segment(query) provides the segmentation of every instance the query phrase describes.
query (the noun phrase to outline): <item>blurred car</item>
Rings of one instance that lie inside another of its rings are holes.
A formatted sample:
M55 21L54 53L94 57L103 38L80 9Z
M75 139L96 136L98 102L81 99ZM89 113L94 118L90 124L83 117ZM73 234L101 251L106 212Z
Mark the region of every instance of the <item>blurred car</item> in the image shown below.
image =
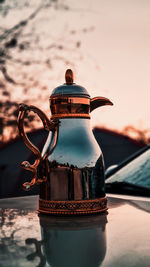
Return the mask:
M147 146L141 150L137 153L134 154L126 160L117 166L107 171L106 172L106 192L133 195L146 196L150 197L150 146Z

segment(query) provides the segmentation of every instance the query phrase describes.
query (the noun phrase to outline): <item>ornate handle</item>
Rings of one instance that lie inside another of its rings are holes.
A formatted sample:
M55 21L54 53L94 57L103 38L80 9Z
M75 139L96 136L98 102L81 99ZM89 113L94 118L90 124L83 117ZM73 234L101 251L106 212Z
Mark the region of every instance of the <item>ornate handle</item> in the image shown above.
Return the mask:
M31 105L29 106L24 104L20 104L19 107L18 125L20 137L21 137L27 147L35 154L36 158L35 162L32 164L31 164L27 161L22 162L21 166L25 169L30 171L33 173L33 177L31 181L32 182L27 182L23 184L23 186L24 190L28 190L35 185L35 184L40 183L46 180L46 178L44 179L39 179L37 176L37 168L40 162L41 156L41 154L38 148L31 143L26 134L24 130L24 119L28 113L29 111L33 111L35 113L39 116L43 123L44 128L49 131L54 131L57 129L58 125L58 120L56 121L49 120L45 114L39 109L36 107Z

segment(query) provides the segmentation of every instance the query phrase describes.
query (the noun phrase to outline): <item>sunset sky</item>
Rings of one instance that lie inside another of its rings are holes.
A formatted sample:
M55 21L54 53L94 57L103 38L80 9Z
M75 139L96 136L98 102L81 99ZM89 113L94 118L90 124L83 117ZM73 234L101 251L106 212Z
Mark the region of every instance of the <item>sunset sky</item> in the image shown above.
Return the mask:
M48 99L54 87L64 83L64 75L66 68L72 68L75 75L75 82L85 87L89 92L91 97L98 96L104 96L109 98L114 104L114 106L106 106L93 111L92 116L92 126L99 125L114 129L122 129L129 124L141 129L150 129L150 110L149 106L150 96L150 77L149 73L150 67L150 0L84 0L77 1L69 0L63 1L58 1L59 9L53 6L49 8L43 8L33 20L29 22L28 27L24 30L24 34L35 33L31 36L32 48L22 52L21 56L25 59L46 60L50 57L50 63L48 67L42 64L35 64L28 66L9 65L9 72L17 81L17 85L12 88L12 84L8 84L8 88L12 91L11 100L18 98L18 102L22 102L28 98L32 104L42 108L48 115L49 111L49 104ZM22 7L14 9L5 17L1 18L1 27L11 27L15 25L24 18L26 18L43 2L31 0L23 3L31 3ZM28 95L24 95L24 87L23 82L28 84ZM16 49L13 53L18 58L20 52ZM56 51L53 47L53 43L61 47ZM41 92L41 87L46 89ZM60 59L65 57L65 61Z
M82 45L82 49L84 52L84 60L76 64L77 80L81 84L85 85L92 96L100 95L109 97L115 105L112 107L104 107L93 112L92 119L93 124L103 124L109 127L121 128L130 124L140 128L150 128L150 77L149 73L150 69L150 1L124 0L125 1L113 0L105 1L86 1L87 5L86 9L85 7L85 1L78 2L78 9L82 8L88 11L82 15L78 15L78 20L76 14L72 15L71 23L72 25L76 23L81 26L87 25L95 27L93 31L81 39Z

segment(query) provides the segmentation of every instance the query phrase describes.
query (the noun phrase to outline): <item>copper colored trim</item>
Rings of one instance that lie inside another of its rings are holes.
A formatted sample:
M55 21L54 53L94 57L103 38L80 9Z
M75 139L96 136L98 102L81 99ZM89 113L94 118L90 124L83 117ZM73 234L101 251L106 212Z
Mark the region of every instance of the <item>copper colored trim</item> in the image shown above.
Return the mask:
M74 79L73 75L74 77L72 70L71 69L67 69L65 75L66 84L68 85L72 85L73 83L73 77Z
M107 210L107 198L105 197L103 198L101 198L89 200L68 201L55 201L39 199L39 207L38 211L42 213L53 214L71 215L76 214L89 214L102 212Z
M50 102L52 105L57 103L59 100L59 104L64 104L68 103L77 104L83 104L90 105L90 100L89 98L79 97L69 97L65 96L67 97L63 97L57 96L59 97L54 97L50 98Z
M53 121L48 119L46 115L39 109L36 107L31 105L29 106L25 104L20 104L19 107L18 126L20 136L27 147L33 152L36 157L35 162L32 164L31 164L27 161L23 161L21 165L23 168L32 172L32 178L31 182L25 182L23 185L23 189L27 191L31 189L35 184L44 182L45 180L46 182L46 177L43 178L45 179L41 179L37 177L37 168L40 162L41 158L41 154L38 148L33 144L31 142L28 138L27 135L24 130L24 120L27 116L30 111L32 111L38 115L42 121L43 123L44 128L49 131L58 131L58 121L53 122Z
M95 109L101 106L108 105L113 105L113 104L108 98L102 97L95 97L91 99L90 102L90 112L91 112Z
M83 114L74 113L70 114L69 113L67 114L53 114L51 117L51 119L55 119L68 118L85 118L90 119L90 115L89 114L85 114L81 113Z

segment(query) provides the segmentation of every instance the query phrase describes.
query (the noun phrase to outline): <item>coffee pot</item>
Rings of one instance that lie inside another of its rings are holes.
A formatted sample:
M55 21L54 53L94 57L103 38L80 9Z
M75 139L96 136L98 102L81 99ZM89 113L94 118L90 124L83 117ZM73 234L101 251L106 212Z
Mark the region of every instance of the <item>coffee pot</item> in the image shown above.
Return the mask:
M27 161L22 162L23 168L32 172L32 180L23 184L24 190L28 190L36 184L40 184L39 203L39 213L63 215L89 214L96 213L107 210L107 199L105 193L105 188L104 165L103 156L100 148L94 137L90 124L90 112L101 106L108 105L113 105L111 101L104 97L95 97L91 99L86 89L81 86L77 85L73 82L73 70L67 69L65 76L66 83L54 89L50 97L50 103L51 117L50 119L37 107L30 105L20 104L19 109L18 123L19 133L25 144L34 154L36 158L35 162L31 164ZM31 143L24 130L24 119L31 110L39 116L43 123L44 128L49 131L49 135L41 153L38 148Z

